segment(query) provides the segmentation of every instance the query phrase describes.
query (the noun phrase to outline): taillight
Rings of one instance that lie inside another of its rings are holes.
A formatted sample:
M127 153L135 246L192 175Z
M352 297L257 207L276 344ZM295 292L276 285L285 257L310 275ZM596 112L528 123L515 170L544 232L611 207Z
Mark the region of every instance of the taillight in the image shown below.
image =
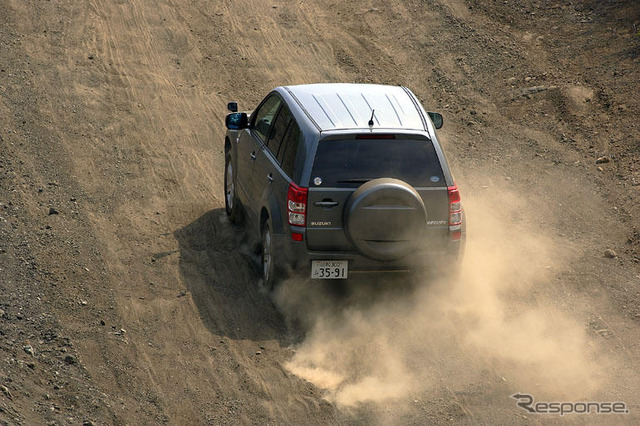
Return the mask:
M297 226L306 226L306 215L307 203L308 189L306 188L299 187L293 183L290 183L288 191L287 202L289 224Z
M448 187L449 205L449 225L451 226L460 225L462 222L462 212L461 199L459 191L456 185Z

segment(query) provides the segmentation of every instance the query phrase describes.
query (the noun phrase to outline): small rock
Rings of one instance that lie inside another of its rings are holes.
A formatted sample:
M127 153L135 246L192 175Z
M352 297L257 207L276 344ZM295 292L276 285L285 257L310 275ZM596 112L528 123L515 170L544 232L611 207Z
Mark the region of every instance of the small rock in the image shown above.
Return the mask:
M522 96L526 96L544 91L548 90L549 89L547 86L543 85L538 85L540 86L534 86L525 88L521 90L521 94Z
M604 257L607 258L613 258L617 257L617 253L614 250L610 249L606 249L604 252Z
M85 306L89 303L85 300L80 300L79 303L81 306Z
M5 318L5 311L1 309L0 310L0 318Z
M608 163L611 161L610 157L606 156L602 156L597 159L595 163L597 164L601 164Z
M57 215L59 214L58 210L54 209L56 208L51 207L48 214L51 215Z
M64 362L70 365L74 364L76 363L76 359L71 355L66 355L64 359Z
M23 350L28 354L32 356L34 356L34 350L32 346L30 345L25 345L24 347L23 345Z
M256 351L255 355L256 354L257 355L261 355L262 353L262 351Z
M8 388L6 386L2 385L1 387L0 385L0 389L5 396L9 399L11 400L12 399L12 395Z
M597 166L597 170L601 172L604 170L603 168L599 166L598 168Z
M178 298L186 296L186 292L182 291L177 295Z

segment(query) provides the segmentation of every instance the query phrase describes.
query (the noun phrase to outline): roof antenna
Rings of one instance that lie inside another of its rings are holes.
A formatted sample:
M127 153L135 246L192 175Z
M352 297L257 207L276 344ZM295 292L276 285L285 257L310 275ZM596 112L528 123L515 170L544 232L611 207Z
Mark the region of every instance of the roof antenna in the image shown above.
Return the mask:
M373 117L374 119L375 109L373 109L372 112L372 114L370 119L368 123L369 126L373 126L374 124Z

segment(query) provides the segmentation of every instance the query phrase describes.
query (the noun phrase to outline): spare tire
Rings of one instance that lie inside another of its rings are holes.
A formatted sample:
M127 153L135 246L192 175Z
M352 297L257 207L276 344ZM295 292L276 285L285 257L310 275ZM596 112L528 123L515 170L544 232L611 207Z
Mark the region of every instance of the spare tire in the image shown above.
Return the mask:
M344 222L347 235L356 249L365 256L377 260L387 261L400 259L415 250L424 237L427 218L426 210L422 199L415 189L405 182L397 179L387 178L381 178L369 181L358 188L351 196L345 205L344 216Z

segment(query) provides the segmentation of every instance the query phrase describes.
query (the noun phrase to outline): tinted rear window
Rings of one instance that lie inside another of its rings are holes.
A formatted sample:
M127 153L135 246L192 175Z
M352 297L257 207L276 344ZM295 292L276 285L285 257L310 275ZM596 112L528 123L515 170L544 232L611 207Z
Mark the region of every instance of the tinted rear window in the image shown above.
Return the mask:
M369 180L384 177L396 178L404 181L415 187L445 186L443 174L439 161L431 141L425 140L394 140L356 139L354 140L339 140L321 141L318 146L313 172L311 178L311 185L323 187L346 187L357 186ZM315 178L321 179L321 185L315 185L319 180Z

